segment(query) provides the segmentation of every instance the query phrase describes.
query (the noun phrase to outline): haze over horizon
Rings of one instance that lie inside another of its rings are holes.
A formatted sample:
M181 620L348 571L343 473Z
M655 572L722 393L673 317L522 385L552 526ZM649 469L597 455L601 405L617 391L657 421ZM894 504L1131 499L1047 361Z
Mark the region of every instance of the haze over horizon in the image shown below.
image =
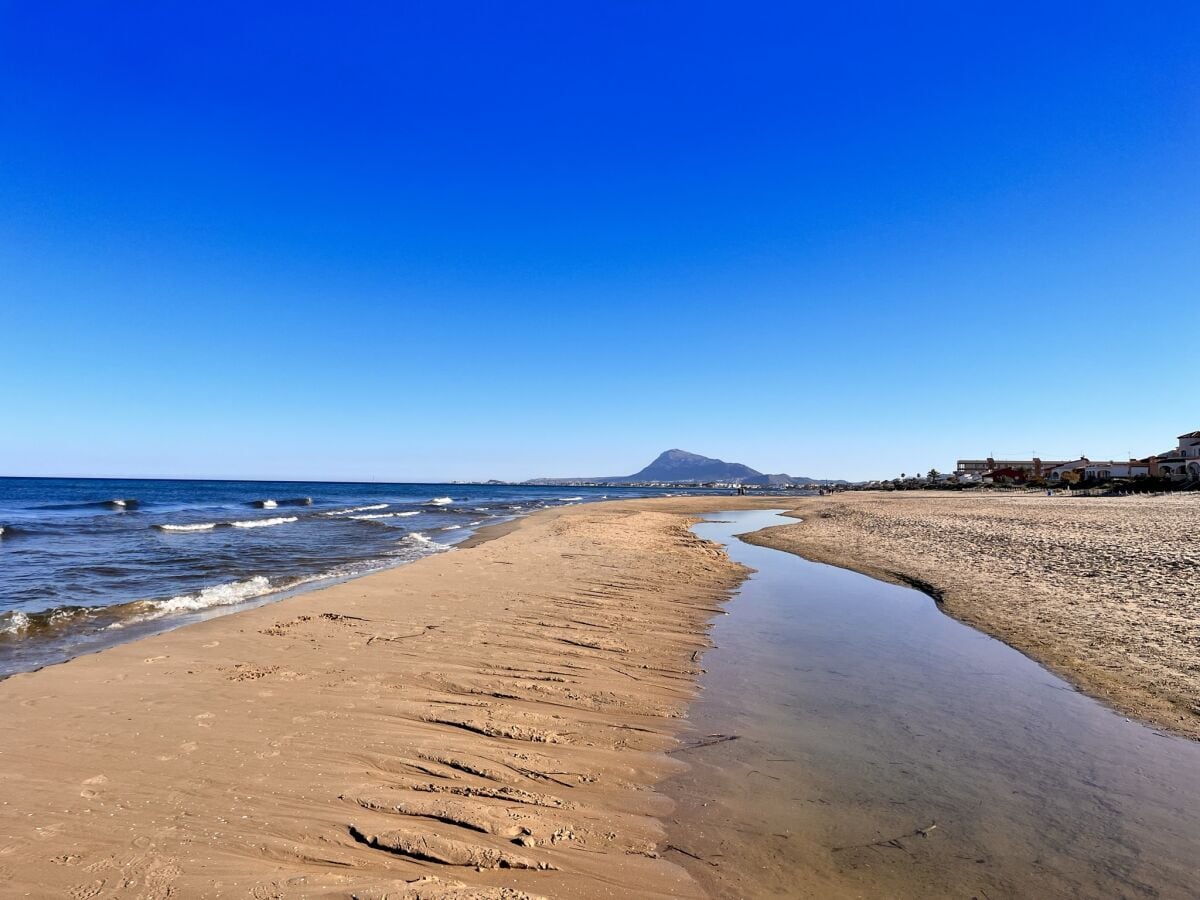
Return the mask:
M388 10L228 4L118 11L92 4L0 6L0 337L4 351L0 475L150 476L409 481L530 478L633 471L674 446L774 473L859 480L951 467L958 456L1119 458L1157 453L1200 422L1190 388L1200 324L1200 115L1200 15L1193 4L1014 4L998 10L935 2L894 10L765 3L732 15L720 5L463 4Z

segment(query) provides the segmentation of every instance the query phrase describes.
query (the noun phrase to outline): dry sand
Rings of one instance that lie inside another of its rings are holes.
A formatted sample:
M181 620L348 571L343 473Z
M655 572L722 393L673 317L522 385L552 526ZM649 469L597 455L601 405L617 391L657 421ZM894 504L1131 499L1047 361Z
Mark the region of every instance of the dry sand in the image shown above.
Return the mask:
M733 508L794 507L804 522L761 532L754 541L890 579L928 583L952 614L996 634L1118 706L1197 735L1197 554L1189 538L1200 504L1190 499L1111 500L858 494L816 499L684 498L588 505L539 513L463 550L104 651L0 683L0 895L92 897L699 897L704 893L687 872L662 856L668 800L653 787L683 764L677 740L713 615L746 572L687 530L687 514Z
M749 538L756 543L928 590L942 602L944 611L1007 642L1118 709L1192 737L1200 737L1200 547L1194 537L1200 514L1200 495L1097 498L1019 494L954 494L938 492L848 493L789 504L803 524L767 529Z
M717 548L692 536L684 517L613 503L549 511L525 520L496 540L312 593L134 642L0 683L0 895L51 897L526 897L701 896L695 881L658 853L668 801L651 787L682 764L668 755L694 686L708 621L744 573Z

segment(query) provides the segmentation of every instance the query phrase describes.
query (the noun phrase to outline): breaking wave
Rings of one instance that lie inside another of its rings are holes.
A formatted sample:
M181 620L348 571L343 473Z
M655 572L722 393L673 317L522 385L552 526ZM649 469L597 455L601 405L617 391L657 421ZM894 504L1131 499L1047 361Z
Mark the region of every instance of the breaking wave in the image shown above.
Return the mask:
M30 626L31 620L29 615L22 611L16 611L5 615L7 620L2 628L0 628L0 634L17 635L27 630Z
M454 502L452 498L448 497L439 497L427 501L426 505L435 506L440 506L449 505Z
M248 579L204 588L197 592L181 595L164 600L140 601L147 609L150 615L158 616L176 612L197 611L219 606L231 605L266 594L272 590L270 580L264 576L255 576Z
M0 615L0 637L22 637L28 632L35 632L63 624L81 614L87 614L89 609L78 606L62 606L39 612L14 611Z
M365 512L387 508L389 504L385 503L381 503L328 511L319 514L327 517L343 515L349 515L354 513Z
M184 523L180 524L158 524L153 527L159 530L179 533L208 531L218 528L234 527L239 528L255 528L266 527L294 522L299 519L295 516L287 516L225 522Z
M425 550L433 552L439 552L451 549L449 546L434 541L421 532L414 532L401 539L399 543L419 547Z
M278 502L273 499L264 499L260 500L252 501L251 505L258 508L269 509L278 507Z
M286 517L280 517L235 521L229 523L232 527L245 528L255 528L266 527L294 522L298 520L296 516L288 516Z

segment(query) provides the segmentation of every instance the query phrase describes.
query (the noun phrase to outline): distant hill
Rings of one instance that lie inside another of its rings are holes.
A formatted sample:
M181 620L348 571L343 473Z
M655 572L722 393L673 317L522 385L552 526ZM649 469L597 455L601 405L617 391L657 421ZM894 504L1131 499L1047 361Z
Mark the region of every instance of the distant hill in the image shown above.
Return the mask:
M653 482L680 483L703 483L716 482L771 486L791 484L808 484L818 480L804 476L791 476L784 474L765 474L740 463L733 463L677 449L672 449L663 452L647 466L632 475L571 478L540 478L525 482L529 484L605 483L611 484Z
M762 477L761 473L743 464L728 462L677 449L671 449L660 454L655 460L638 472L628 476L619 476L610 480L639 482L650 481L673 482L689 481L702 482L720 481L725 482L745 482Z

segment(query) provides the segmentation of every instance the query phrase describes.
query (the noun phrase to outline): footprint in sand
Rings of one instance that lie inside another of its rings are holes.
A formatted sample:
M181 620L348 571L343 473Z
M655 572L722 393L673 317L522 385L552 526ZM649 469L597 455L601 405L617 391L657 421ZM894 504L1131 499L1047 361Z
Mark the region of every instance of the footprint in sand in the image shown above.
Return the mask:
M100 792L87 786L92 785L102 785L107 783L108 779L105 775L101 774L85 780L81 783L86 787L80 792L80 796L86 799L91 799L96 797Z
M210 649L219 646L220 641L212 641L201 646L206 649Z
M74 900L89 900L99 895L102 891L106 882L102 879L86 884L78 885L70 889L69 896Z
M215 719L215 715L211 713L203 713L195 716L196 724L200 727L211 727L213 723L209 720Z
M181 743L180 750L185 753L192 753L198 748L198 744L196 742L189 741Z
M148 664L169 658L165 655L160 655L158 656L150 657L145 659L144 662Z

